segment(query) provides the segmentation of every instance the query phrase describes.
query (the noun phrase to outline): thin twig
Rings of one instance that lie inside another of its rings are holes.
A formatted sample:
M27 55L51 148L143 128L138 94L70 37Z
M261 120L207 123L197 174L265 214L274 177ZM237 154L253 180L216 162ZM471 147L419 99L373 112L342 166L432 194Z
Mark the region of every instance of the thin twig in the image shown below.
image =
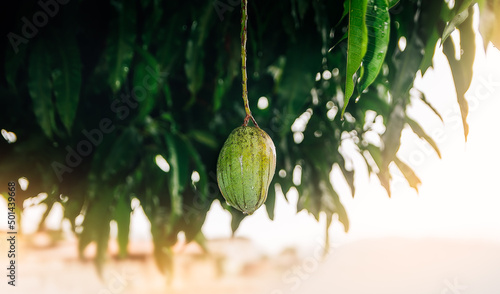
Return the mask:
M250 118L257 128L259 126L253 117L249 106L248 93L247 80L248 80L247 76L246 65L246 51L247 35L247 31L248 9L247 0L242 0L241 3L241 54L242 66L241 64L242 70L242 94L246 115L243 124L246 127Z

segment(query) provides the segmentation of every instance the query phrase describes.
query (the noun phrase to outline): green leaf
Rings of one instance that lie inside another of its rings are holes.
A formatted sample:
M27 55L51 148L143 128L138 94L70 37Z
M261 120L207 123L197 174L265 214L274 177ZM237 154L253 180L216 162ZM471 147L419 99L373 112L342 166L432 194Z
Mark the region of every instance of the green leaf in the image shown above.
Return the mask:
M427 1L425 8L420 13L417 23L414 24L412 29L408 31L406 36L407 40L407 45L404 51L400 53L400 57L396 59L396 65L397 67L394 72L394 78L391 85L391 93L395 101L396 100L405 99L408 97L408 93L412 86L417 72L421 65L425 52L427 43L429 40L436 26L434 22L427 21L430 19L437 19L442 11L443 3L439 1Z
M172 221L176 219L182 215L182 194L189 177L189 172L188 165L185 163L189 162L189 154L187 148L179 136L169 133L165 133L166 142L168 153L167 160L171 168L169 178L169 185L171 200Z
M213 24L213 17L216 15L213 11L213 5L210 1L203 11L203 13L198 20L193 22L191 26L191 36L188 42L187 42L185 70L186 76L188 80L188 89L191 93L191 97L185 107L188 108L196 101L196 96L202 85L204 78L204 67L203 63L204 59L205 51L199 49L203 47L208 36L208 32Z
M366 14L366 22L368 37L366 54L363 59L362 66L363 69L360 81L358 85L358 92L361 93L366 89L374 82L380 71L384 62L387 51L390 35L390 28L389 24L390 20L389 9L387 5L387 0L374 0L368 2Z
M419 67L422 73L422 77L426 73L427 69L432 66L433 62L433 59L437 43L440 37L438 33L436 28L434 28L428 41L424 50L425 52L420 67Z
M454 30L469 17L469 10L464 10L458 14L453 17L451 21L449 21L444 30L441 39L441 44L443 44Z
M102 272L106 259L106 255L108 250L108 246L110 235L110 227L109 220L105 222L100 224L101 228L97 230L96 241L96 254L94 262L96 266L98 274L102 277Z
M134 68L134 75L133 80L134 90L133 92L135 100L137 100L139 104L138 109L138 113L136 119L139 121L143 121L147 115L151 113L155 107L156 103L156 97L159 91L161 79L160 78L160 67L154 56L141 48L135 48L141 57Z
M198 142L212 149L217 149L219 146L220 148L219 143L215 137L209 132L201 130L197 130L195 129L189 132L189 137Z
M173 253L171 249L165 242L165 236L163 231L156 228L152 228L152 232L154 248L154 257L158 268L162 274L167 275L170 279L172 275L173 265Z
M171 91L170 87L168 83L168 81L166 81L163 87L163 92L165 99L166 104L169 109L173 107L173 103Z
M342 118L349 101L354 91L354 83L355 75L361 65L362 61L367 49L368 36L367 31L365 18L367 9L367 0L349 0L349 14L348 37L347 60L345 93L343 106L341 116Z
M388 0L388 7L391 8L392 8L397 5L400 1L401 0Z
M294 17L296 25L297 24L304 19L305 14L307 11L310 3L306 0L292 0L292 16Z
M268 216L270 220L274 220L275 211L276 193L276 189L275 184L272 183L269 188L268 194L267 197L265 204L266 209Z
M128 74L134 53L133 45L136 38L136 22L135 1L131 0L124 0L123 2L113 1L111 2L113 18L110 24L108 42L105 52L106 63L109 65L109 72L108 83L115 94L122 86Z
M54 106L52 100L52 86L50 78L51 72L49 59L47 57L48 51L43 39L39 39L33 46L30 55L28 70L29 77L28 84L28 88L31 98L33 106L33 111L36 117L38 123L44 133L48 137L52 139L53 131L56 127Z
M17 90L17 84L16 82L18 74L20 70L25 63L26 56L27 52L27 46L21 46L18 52L16 54L13 49L9 48L5 50L5 77L10 87Z
M242 221L247 215L243 214L239 211L233 208L234 207L227 206L226 209L228 209L231 214L232 217L231 222L231 226L233 237L235 233Z
M425 132L419 124L415 121L407 116L405 120L408 125L412 128L413 132L419 136L422 139L428 142L433 148L436 152L439 157L440 158L441 158L441 154L439 149L437 145L433 139L428 135Z
M83 253L85 249L91 242L95 242L97 246L96 255L94 261L99 275L102 277L102 269L105 262L108 245L110 231L111 211L111 207L113 199L113 194L109 188L101 186L99 188L99 192L96 198L88 205L84 220L82 224L83 229L79 236L79 251L80 257L83 257Z
M397 156L394 160L394 161L397 166L401 171L407 180L411 187L415 189L418 193L418 187L421 183L421 181L417 176L413 170L405 163L400 160Z
M220 54L216 64L217 72L217 76L215 88L214 93L213 103L213 107L214 111L219 110L223 103L223 99L229 90L233 85L233 81L239 75L241 57L239 53L240 48L240 44L239 40L235 39L230 43L230 50L225 54ZM223 50L222 48L218 50Z
M302 181L301 185L297 187L300 196L297 202L297 212L304 210L311 214L318 220L321 210L321 200L323 196L322 192L320 189L320 180L317 172L311 164L305 163L302 166L303 179L311 179L308 181ZM282 192L286 195L286 191Z
M117 223L118 229L117 239L119 247L119 254L120 258L126 258L128 253L127 248L129 240L130 225L131 211L130 200L129 196L122 193L116 196L118 196L117 204L114 211L114 219Z
M54 39L53 54L53 62L52 77L54 92L56 109L63 124L68 132L71 133L71 129L76 116L80 96L81 80L81 70L82 66L79 49L75 35L67 30L63 32L54 31L52 35Z
M120 178L129 174L132 169L141 155L140 150L141 143L142 138L137 129L131 127L124 130L122 134L115 140L107 156L104 160L105 164L101 172L103 177L102 178L106 180L116 180L116 177Z
M277 91L280 98L278 102L282 108L284 113L283 124L280 129L282 135L290 132L290 127L298 116L305 110L303 105L306 105L312 89L314 86L316 73L319 71L322 59L321 50L321 40L309 40L306 42L317 49L311 53L306 47L301 44L292 44L287 48L286 61L282 70L282 74L277 81Z
M344 33L340 38L340 39L337 40L333 46L332 45L328 52L330 52L336 47L343 41L347 39L348 39L348 32Z

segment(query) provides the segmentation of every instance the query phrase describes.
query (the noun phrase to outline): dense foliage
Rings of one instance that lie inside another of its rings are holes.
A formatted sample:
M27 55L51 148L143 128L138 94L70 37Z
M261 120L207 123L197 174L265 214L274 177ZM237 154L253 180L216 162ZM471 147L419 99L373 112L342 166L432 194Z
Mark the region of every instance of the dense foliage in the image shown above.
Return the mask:
M184 231L187 239L202 242L201 227L212 202L218 200L233 214L232 229L236 229L244 216L225 204L217 186L215 174L217 156L224 141L232 130L241 124L245 113L241 99L239 2L234 0L186 1L89 0L81 1L11 1L1 9L2 37L0 64L5 74L0 77L0 127L7 140L14 132L18 141L0 141L0 183L26 176L30 185L21 200L46 192L47 215L54 203L61 203L75 233L79 237L81 253L91 241L97 243L97 264L101 265L106 256L111 220L117 221L120 256L126 256L132 199L137 198L150 221L158 267L167 272L171 259L170 248L176 241L179 232ZM421 180L397 155L402 130L406 124L439 152L435 143L406 112L412 94L433 108L422 94L411 89L417 72L424 73L431 66L436 46L441 44L450 63L467 134L465 93L471 80L475 48L471 0L456 0L453 7L444 1L428 0L347 0L343 1L307 0L273 1L249 0L248 49L249 97L255 120L274 140L277 150L277 169L265 207L273 219L276 190L285 193L294 186L299 192L298 210L305 209L317 218L324 212L329 227L336 214L347 232L349 225L347 215L328 177L333 165L337 163L355 195L354 173L342 148L344 142L352 142L361 156L367 160L366 169L376 174L389 193L391 176L387 169L391 163L396 165L415 189ZM494 18L482 22L483 38L499 41L494 19L500 8L499 1L480 2L480 9ZM459 27L461 58L455 59L455 43L446 36ZM260 97L267 97L268 107L256 107ZM301 170L301 182L293 181L294 169Z

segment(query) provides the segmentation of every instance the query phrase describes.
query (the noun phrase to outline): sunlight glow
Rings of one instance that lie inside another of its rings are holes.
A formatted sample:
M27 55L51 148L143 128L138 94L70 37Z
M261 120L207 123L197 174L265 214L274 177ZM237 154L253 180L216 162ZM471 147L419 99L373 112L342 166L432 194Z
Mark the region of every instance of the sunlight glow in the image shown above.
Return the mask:
M405 37L403 36L401 36L398 42L398 46L401 52L403 52L405 50L407 43L407 41Z
M269 102L267 98L263 96L259 98L257 105L259 109L264 109L268 108L269 104Z
M165 172L169 172L170 170L170 166L166 160L162 155L156 155L155 160L156 163L159 168Z
M3 129L2 128L1 133L3 137L9 144L11 143L15 143L17 141L17 137L15 133L7 131L8 130Z
M197 171L193 171L192 176L191 174L191 179L193 183L196 183L200 181L200 175Z

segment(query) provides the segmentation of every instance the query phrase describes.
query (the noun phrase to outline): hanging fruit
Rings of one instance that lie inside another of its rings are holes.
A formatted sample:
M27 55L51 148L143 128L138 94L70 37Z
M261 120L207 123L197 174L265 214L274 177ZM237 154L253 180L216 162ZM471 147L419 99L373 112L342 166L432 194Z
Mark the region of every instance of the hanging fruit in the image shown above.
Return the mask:
M276 161L276 153L274 143L268 134L260 128L251 113L248 100L246 61L247 21L248 17L247 10L247 0L242 0L241 7L242 18L241 23L241 47L243 98L246 115L243 125L233 130L224 144L218 158L217 167L217 181L222 194L228 204L246 214L251 214L261 206L266 200L269 187L275 173ZM255 126L248 126L248 120L252 120Z

